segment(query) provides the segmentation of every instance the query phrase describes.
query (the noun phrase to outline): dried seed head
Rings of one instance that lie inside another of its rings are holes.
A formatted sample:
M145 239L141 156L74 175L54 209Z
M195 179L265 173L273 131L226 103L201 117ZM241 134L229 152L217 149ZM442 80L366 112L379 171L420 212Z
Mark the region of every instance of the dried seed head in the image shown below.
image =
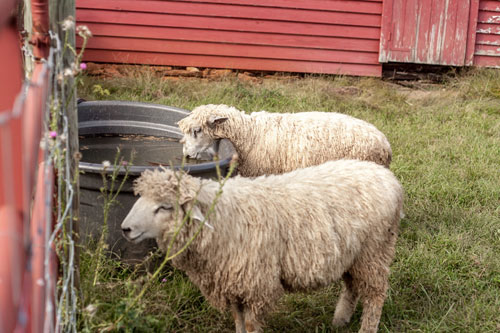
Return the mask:
M73 16L69 15L62 23L61 26L63 31L67 31L74 28L75 24L75 20L74 20Z

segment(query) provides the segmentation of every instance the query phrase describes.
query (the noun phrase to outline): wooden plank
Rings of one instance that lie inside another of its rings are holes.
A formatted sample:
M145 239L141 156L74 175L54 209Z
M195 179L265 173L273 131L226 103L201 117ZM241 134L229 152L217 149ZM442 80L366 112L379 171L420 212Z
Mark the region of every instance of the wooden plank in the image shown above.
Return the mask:
M445 22L443 39L439 61L442 64L459 66L463 66L465 63L465 56L467 44L470 6L470 1L456 0L449 0L444 14L442 18Z
M302 0L252 0L251 5L257 6L286 8L307 9L314 10L362 12L369 13L374 13L376 12L380 14L383 0L310 0L306 1ZM200 3L228 4L245 5L249 5L249 0L185 0L183 2ZM78 0L79 2L83 0Z
M500 57L489 56L483 55L476 55L474 58L474 65L476 66L485 67L489 67L500 68Z
M476 32L479 34L500 34L500 25L495 24L491 24L478 22Z
M442 43L444 40L445 35L444 35L446 19L446 0L441 0L434 2L431 0L425 0L425 10L430 11L430 19L429 23L425 27L425 33L429 34L429 44L425 48L427 56L425 60L427 64L439 64L439 55L442 49Z
M378 39L380 34L380 29L376 27L349 26L337 25L336 21L331 24L322 24L283 22L277 24L276 22L261 20L247 20L226 18L195 17L165 14L120 12L100 11L86 9L81 9L77 11L77 22L109 23L150 26L177 27L219 30L226 30L250 32L279 33L297 35L326 36L336 36L356 38L374 39Z
M343 22L341 24L356 25L359 21L365 26L380 26L380 17L377 12L375 15L355 12L349 12L306 10L287 8L249 6L218 4L196 3L169 1L145 1L127 0L113 1L91 0L80 0L78 8L109 10L116 11L173 14L182 15L236 18L265 20L299 22L320 23Z
M192 42L130 38L108 37L94 37L88 41L87 49L97 49L129 51L132 44L134 51L156 52L165 53L185 54L208 55L224 56L263 59L282 59L293 60L334 62L351 63L359 63L378 64L378 54L375 52L361 52L330 50L279 47L271 46L255 46L232 44L227 44L200 42Z
M415 54L417 50L415 29L418 29L417 20L418 14L418 2L415 0L400 1L396 0L385 0L383 8L383 19L384 30L381 36L380 61L383 62L393 61L404 62L414 62Z
M421 62L427 63L428 62L433 63L434 61L433 57L436 39L433 33L437 33L437 31L429 26L435 19L432 14L436 11L442 10L437 2L435 10L429 10L428 5L430 4L427 2L423 3L418 3L416 6L416 13L417 17L415 22L416 30L416 37L415 35L416 42L415 47L416 59Z
M489 11L496 12L500 12L500 1L486 0L481 0L479 5L479 9L482 11Z
M477 25L477 20L480 0L471 0L469 14L469 18L466 47L465 60L464 64L467 66L473 65L474 57L474 53L477 35L476 33Z
M500 36L491 34L477 34L476 40L476 44L485 45L496 45L500 46Z
M500 56L500 47L497 45L490 45L480 44L476 44L476 48L475 53L477 55L499 56Z
M383 3L382 14L381 29L380 33L379 54L379 62L384 63L389 62L389 46L392 34L393 0L385 0Z
M478 16L478 22L485 23L496 24L500 24L500 13L497 12L485 11L480 10Z
M247 58L198 55L172 54L164 53L130 52L102 50L95 50L91 49L86 51L84 57L85 61L138 64L166 65L179 66L197 66L217 68L227 68L247 70L275 71L292 72L316 73L370 76L381 76L381 65L349 64L303 61Z
M223 31L160 27L135 26L129 25L125 26L121 25L84 22L79 23L88 25L94 36L101 36L124 37L168 40L197 41L255 45L282 46L334 50L345 50L371 52L378 52L379 44L379 40L372 40L334 37L312 36L288 35L284 34L260 33L229 31Z

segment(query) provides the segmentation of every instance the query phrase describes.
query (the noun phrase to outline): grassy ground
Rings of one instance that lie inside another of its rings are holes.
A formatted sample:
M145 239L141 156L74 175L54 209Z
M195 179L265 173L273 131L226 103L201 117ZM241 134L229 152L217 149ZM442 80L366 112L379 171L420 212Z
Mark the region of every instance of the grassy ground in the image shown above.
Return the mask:
M391 168L406 189L405 212L390 281L389 296L385 304L380 326L380 332L500 332L500 71L491 70L471 71L446 79L444 83L407 88L377 79L336 77L275 78L258 83L241 82L235 77L210 82L196 79L174 81L162 79L144 70L131 69L128 76L110 79L86 77L79 96L90 100L101 99L131 100L158 103L189 109L201 104L212 103L230 104L249 112L263 110L279 112L316 110L342 112L371 122L387 135L393 147L393 161ZM234 329L230 314L219 314L205 302L199 292L182 273L171 269L165 271L153 284L134 311L125 316L129 330L141 331L198 332L229 332ZM82 283L87 303L97 307L97 312L87 309L82 328L91 331L107 326L123 312L125 302L137 293L141 279L108 261L97 285L92 285L94 252L86 250L82 259ZM338 284L319 292L286 296L267 320L266 332L333 332L330 324L339 290ZM358 331L361 310L359 306L351 324L338 332Z

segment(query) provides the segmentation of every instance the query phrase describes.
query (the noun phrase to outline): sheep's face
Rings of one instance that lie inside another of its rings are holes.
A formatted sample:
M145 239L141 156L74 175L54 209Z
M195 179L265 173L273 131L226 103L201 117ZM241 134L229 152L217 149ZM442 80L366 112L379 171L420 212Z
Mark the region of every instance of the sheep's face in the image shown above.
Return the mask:
M158 203L153 200L144 197L140 197L136 202L127 216L122 223L121 226L124 237L129 241L136 243L146 239L152 238L160 240L166 235L172 235L177 229L185 217L185 212L190 211L189 216L190 220L201 222L206 220L198 206L192 205L192 201L186 202L180 206L177 212L172 204L164 203ZM213 227L206 223L207 226L213 229Z
M165 228L165 221L174 219L174 215L175 213L172 205L162 203L158 203L146 197L141 197L136 202L129 213L121 224L122 231L125 238L130 241L136 243L149 238L160 238Z
M221 138L214 134L216 128L228 120L227 117L212 115L205 120L196 118L193 114L177 122L184 135L180 142L183 144L183 155L189 158L194 158L202 160L212 160L218 153L219 142ZM197 113L194 110L193 113Z
M204 219L199 208L194 205L197 192L200 188L200 180L186 174L182 171L175 171L167 169L157 170L146 170L139 178L134 181L134 193L140 196L122 223L121 227L124 235L128 240L136 243L148 238L155 238L159 240L167 233L172 232L179 223L184 217L185 212L191 212L190 219L203 221Z
M184 135L180 142L183 144L183 155L189 158L194 158L202 160L213 160L213 159L217 153L218 147L218 140L211 138L208 134L204 132L200 126L196 126L189 129Z

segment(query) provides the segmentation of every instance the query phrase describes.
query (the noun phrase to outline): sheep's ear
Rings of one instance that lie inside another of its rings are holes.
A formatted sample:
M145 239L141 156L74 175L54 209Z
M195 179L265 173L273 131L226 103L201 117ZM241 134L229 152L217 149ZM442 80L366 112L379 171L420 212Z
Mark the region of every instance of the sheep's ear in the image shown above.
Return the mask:
M187 211L191 210L191 219L194 220L198 220L199 222L203 222L205 218L201 211L197 205L193 205L192 202L188 202L184 204L183 203L183 208L184 212L189 212Z
M192 208L191 212L191 216L193 220L199 220L197 221L202 222L206 219L205 218L198 206L194 205Z
M223 123L228 120L228 117L216 116L211 116L207 121L207 125L211 128L215 127L215 126Z

